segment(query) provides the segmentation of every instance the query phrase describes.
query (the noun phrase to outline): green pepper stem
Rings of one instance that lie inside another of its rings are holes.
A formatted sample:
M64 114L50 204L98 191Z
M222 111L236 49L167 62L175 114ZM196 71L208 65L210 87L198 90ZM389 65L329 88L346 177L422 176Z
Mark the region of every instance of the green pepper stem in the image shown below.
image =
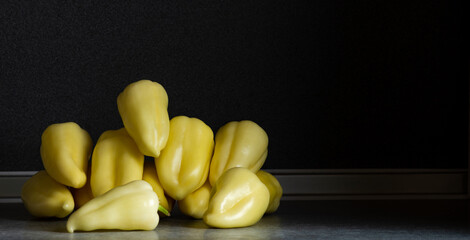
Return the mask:
M163 213L164 215L169 216L170 216L170 214L167 209L160 205L159 204L158 211L159 211Z

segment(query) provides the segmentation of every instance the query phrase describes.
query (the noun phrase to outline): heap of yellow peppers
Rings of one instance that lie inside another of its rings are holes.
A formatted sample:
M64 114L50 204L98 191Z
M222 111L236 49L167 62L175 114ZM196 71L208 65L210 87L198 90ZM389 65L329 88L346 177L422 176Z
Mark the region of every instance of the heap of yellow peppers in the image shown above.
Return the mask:
M176 201L181 212L196 219L201 219L210 227L223 228L246 227L257 223L264 214L276 211L279 206L283 188L274 176L260 169L267 158L268 136L259 125L249 120L229 122L220 128L215 135L210 127L199 119L185 116L178 116L168 119L168 95L161 84L148 80L140 80L129 85L118 95L117 104L124 128L103 132L94 147L89 133L74 122L51 124L42 134L40 151L44 168L26 182L22 190L22 199L27 210L34 216L63 218L69 216L66 226L68 232L104 229L137 230L154 230L159 222L159 217L169 216ZM145 156L153 157L154 161L145 160Z

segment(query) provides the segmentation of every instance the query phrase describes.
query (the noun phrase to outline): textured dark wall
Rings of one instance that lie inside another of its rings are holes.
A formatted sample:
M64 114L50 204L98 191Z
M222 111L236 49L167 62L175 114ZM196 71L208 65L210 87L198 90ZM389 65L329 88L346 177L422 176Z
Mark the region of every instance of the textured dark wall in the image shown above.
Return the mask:
M103 131L122 127L116 104L116 97L128 83L142 79L150 79L161 83L169 93L169 116L184 115L201 118L215 131L227 121L250 119L261 125L270 137L269 153L265 168L453 168L467 167L468 101L468 43L462 34L469 29L463 22L463 8L459 1L359 1L166 1L2 1L0 9L0 171L42 169L39 151L41 133L49 124L73 120L90 132L95 142Z

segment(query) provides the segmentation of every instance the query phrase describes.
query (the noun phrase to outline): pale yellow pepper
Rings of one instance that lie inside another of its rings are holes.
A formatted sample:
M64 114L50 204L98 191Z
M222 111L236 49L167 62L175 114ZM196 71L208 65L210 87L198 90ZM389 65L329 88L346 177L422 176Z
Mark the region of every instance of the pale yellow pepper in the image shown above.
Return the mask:
M168 105L168 97L166 91L159 83L148 80L141 80L130 84L120 93L117 99L118 109L124 125L129 134L134 140L140 150L144 155L156 157L160 156L160 151L164 148L167 142L169 133L169 117L167 109Z
M68 220L66 226L68 232L73 232L78 230L83 231L89 231L101 229L140 230L153 230L159 224L159 217L158 213L159 207L159 200L157 195L153 190L151 185L145 181L141 180L137 180L117 187L91 200L73 213Z
M50 176L60 183L70 187L79 188L83 187L87 181L86 172L93 145L92 140L89 134L77 124L73 122L68 122L49 125L42 134L40 152L43 164L44 167Z
M33 216L40 217L54 217L63 218L70 214L74 209L74 200L72 195L67 187L59 183L49 176L45 170L41 170L26 181L22 188L21 197L26 208Z
M281 196L282 198L283 191L282 187L277 179L271 174L267 172L261 170L256 173L256 174L261 181L265 184L268 189L270 194L270 198L269 205L266 211L266 213L271 213L275 212L278 208L280 204Z
M77 209L84 205L85 203L94 198L91 188L90 182L91 178L91 164L89 164L86 175L87 175L87 181L85 185L81 188L70 188L70 190L73 196L75 204L75 209Z
M208 208L211 190L212 188L208 180L203 186L187 196L187 197L179 201L178 202L178 206L181 212L196 219L202 219L204 214Z
M93 194L96 197L108 191L113 188L130 182L136 180L141 180L143 174L144 156L139 150L133 139L128 134L125 128L120 128L122 129L105 131L98 140L93 152L91 166L91 179L90 183Z
M189 118L185 116L177 116L170 120L170 133L167 145L161 153L160 157L155 159L155 163L159 179L166 193L176 200L181 200L191 193L202 186L206 180L208 175L210 163L214 145L213 133L210 127L200 120L196 118Z
M165 193L163 188L158 178L157 172L155 166L154 161L145 161L144 166L144 170L142 180L144 180L148 182L152 187L154 191L157 195L161 206L168 210L168 212L171 212L175 201ZM160 217L162 217L166 216L165 214L159 213Z
M252 121L245 120L238 122L236 121L230 122L221 127L218 131L215 138L215 148L210 167L209 179L212 186L214 185L218 178L228 169L236 167L244 167L256 173L263 165L267 157L268 137L265 131L257 124Z
M220 228L230 228L251 226L258 222L264 214L269 204L269 192L267 188L251 170L245 168L237 167L228 170L222 174L213 187L208 208L203 217L203 221L210 226Z

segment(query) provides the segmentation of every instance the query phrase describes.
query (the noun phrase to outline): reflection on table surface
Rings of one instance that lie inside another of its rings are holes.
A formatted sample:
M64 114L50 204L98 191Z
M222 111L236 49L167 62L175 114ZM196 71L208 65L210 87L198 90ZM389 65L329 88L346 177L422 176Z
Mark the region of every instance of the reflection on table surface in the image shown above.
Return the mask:
M332 239L470 239L470 223L469 219L470 205L469 200L383 200L357 201L339 200L335 201L282 201L279 209L275 214L266 215L255 225L250 227L229 229L218 229L209 227L200 220L196 220L186 216L177 211L170 217L160 219L160 223L154 231L100 231L67 233L66 228L66 219L37 219L31 216L24 208L22 204L0 204L0 239L85 239L89 240L98 239L194 239L220 239L224 240L233 239Z
M283 238L281 228L281 218L275 214L267 215L262 218L262 220L255 225L250 227L229 229L218 229L209 227L201 220L196 220L178 213L171 217L161 218L158 227L153 231L125 231L113 230L86 232L80 232L70 233L66 232L66 219L41 219L35 218L29 215L21 204L8 204L12 207L5 209L2 205L2 216L0 220L0 229L5 239L85 239L89 240L98 239L142 239L146 240L159 239L256 239Z

